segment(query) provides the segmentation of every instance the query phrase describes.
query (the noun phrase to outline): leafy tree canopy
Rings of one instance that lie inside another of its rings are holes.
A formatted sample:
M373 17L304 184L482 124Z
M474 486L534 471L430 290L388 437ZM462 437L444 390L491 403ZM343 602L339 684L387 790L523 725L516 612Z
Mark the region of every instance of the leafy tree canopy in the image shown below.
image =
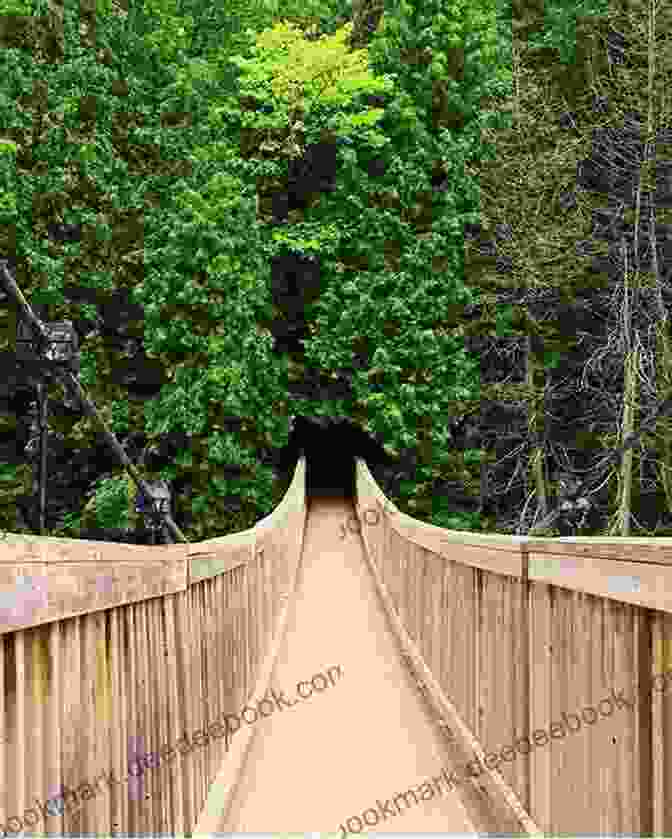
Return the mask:
M376 78L369 69L366 50L349 51L346 41L353 24L346 24L332 35L308 41L298 26L284 21L258 35L252 48L253 58L235 56L230 60L241 69L240 94L255 97L260 102L273 102L276 118L255 114L248 121L252 127L289 124L291 130L289 151L291 156L298 157L305 149L296 142L296 130L306 127L308 136L312 133L305 124L320 106L334 112L328 126L342 136L351 135L378 122L385 112L382 108L357 108L355 113L347 114L342 112L363 94L374 94L392 90L394 83L391 77ZM363 136L374 142L384 142L379 135L370 131Z

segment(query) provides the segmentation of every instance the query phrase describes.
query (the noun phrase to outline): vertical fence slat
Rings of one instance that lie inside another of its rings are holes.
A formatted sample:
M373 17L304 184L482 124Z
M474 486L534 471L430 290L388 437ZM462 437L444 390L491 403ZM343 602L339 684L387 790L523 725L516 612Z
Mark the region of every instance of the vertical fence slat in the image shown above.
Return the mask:
M245 572L242 567L237 574L235 589L235 630L236 666L235 681L237 693L236 698L236 708L241 706L247 701L247 684L245 664L248 652L248 637L245 633L244 625L245 619L244 603L245 593Z
M259 555L255 564L255 579L256 597L254 615L255 617L257 649L255 672L255 683L260 674L264 656L266 652L266 639L264 617L264 594L263 590L264 576L264 568L263 555Z
M226 690L225 685L227 662L225 648L225 635L223 615L224 611L224 576L219 574L214 580L213 591L213 622L216 629L215 641L216 647L215 670L216 712L212 719L221 722L224 710ZM225 737L220 737L216 742L218 743L215 773L217 772L225 753Z
M5 673L6 661L5 648L11 637L5 636L0 636L0 824L6 825L6 820L12 814L8 812L8 805L9 799L7 763L9 735L6 702L6 684Z
M521 667L520 677L516 676L514 663L508 676L517 689L516 706L520 709L517 718L521 737L530 737L530 670L529 595L529 584L526 577L519 581L512 592L512 599L510 608L511 622L516 638L513 662L520 661ZM530 798L530 754L522 754L516 767L516 791L523 805L529 812Z
M20 819L26 805L26 762L27 755L23 746L27 741L28 728L27 711L26 656L26 641L30 634L29 630L16 633L15 649L16 653L15 661L16 671L16 744L15 758L16 764L16 800L18 804L17 811L13 815Z
M82 736L80 756L81 762L76 763L77 781L79 786L84 783L91 784L95 783L93 776L95 772L95 753L97 746L94 735L96 719L95 699L96 675L95 614L86 614L81 617L81 643L82 669L80 701L81 702L80 731ZM87 797L80 795L81 828L83 832L95 834L97 830L95 808L96 800L89 798L87 788Z
M181 631L182 642L185 648L185 686L186 690L184 708L185 709L183 734L188 736L194 729L195 718L194 707L194 692L190 687L195 685L198 674L195 669L194 640L191 624L191 619L195 605L195 588L193 585L187 592L180 611ZM185 799L185 814L189 831L195 823L195 814L193 806L195 788L194 773L194 759L193 750L184 755L183 766L186 794Z
M21 814L24 824L25 836L32 836L39 832L33 806L35 797L41 800L44 794L45 784L44 780L45 760L45 730L46 704L48 700L48 652L45 648L45 626L34 627L30 634L30 661L28 671L28 680L31 688L26 723L31 733L30 741L27 747L28 753L26 762L28 774L26 790L25 812Z
M140 732L138 703L139 699L139 680L140 676L138 660L138 649L136 625L137 604L133 604L125 611L127 638L128 670L128 722L126 742L124 743L123 760L129 774L127 784L129 832L134 833L143 833L140 815L142 802L138 803L141 792L140 780L137 776L138 771L135 760L139 746L138 740Z
M206 744L200 749L203 756L203 772L202 797L198 807L198 813L203 809L213 775L211 766L214 749L210 742L214 739L209 735L209 726L213 712L212 703L214 695L213 676L214 663L213 652L214 641L212 633L211 614L212 579L207 579L203 585L203 602L201 635L204 660L204 701L201 707L201 729L204 734L203 742Z
M236 706L241 707L247 700L247 679L246 662L248 654L249 637L245 631L245 607L246 577L244 567L238 570L235 592L236 596L235 604L236 628L235 633L237 654L236 659L237 671L235 675L235 681L237 688Z
M660 836L669 831L669 827L672 823L672 632L672 619L670 615L660 613L655 616L652 635L652 669L654 674L665 674L659 681L663 688L654 692L656 698L652 722L654 734L652 748L653 777L652 781L653 801L653 833Z
M234 656L235 654L233 638L233 615L231 591L232 579L228 574L223 583L223 608L222 621L224 637L224 649L227 665L223 675L225 690L223 713L230 713L234 706L234 686L233 675L235 664ZM228 731L224 743L225 752L229 750L230 746Z
M638 771L634 771L630 790L634 790L633 815L639 823L634 825L634 830L642 834L651 835L652 825L652 783L653 779L652 760L652 695L651 691L652 647L650 619L645 611L637 622L637 628L633 638L634 668L639 688L638 693L639 700L635 704L635 713L633 737L636 752L639 756Z
M165 725L165 721L167 714L167 698L165 680L165 661L162 630L163 624L163 598L156 598L152 601L151 624L151 669L154 679L154 729L155 743L152 774L156 777L156 786L158 793L158 798L156 804L156 815L157 821L154 829L161 833L169 832L171 828L168 813L169 792L168 781L168 774L161 753L168 741Z
M178 616L179 622L179 646L183 652L181 658L181 678L184 689L180 714L180 737L183 743L184 738L191 729L192 720L191 705L192 700L190 687L193 683L193 660L189 627L187 621L193 598L193 589L189 589L180 600ZM192 762L190 752L183 748L181 752L181 770L183 779L184 791L183 806L186 829L190 831L193 824L192 791Z
M179 646L180 640L177 633L176 625L180 602L187 596L187 591L167 597L165 617L166 617L167 663L167 677L170 700L169 721L169 742L175 752L170 759L170 770L172 793L172 806L173 830L179 834L187 833L187 825L185 819L184 803L185 793L182 766L182 756L176 747L181 735L181 716L184 699L185 675L178 663Z
M159 718L159 762L160 768L158 772L160 776L162 795L162 819L161 832L172 833L174 829L173 815L174 805L174 787L173 783L174 759L168 761L165 756L170 748L174 747L174 742L170 729L171 703L168 670L168 659L170 652L168 645L167 622L166 613L169 607L169 597L164 597L156 600L155 637L158 660L157 664L158 672L158 695L161 703Z
M154 687L154 671L151 640L151 616L153 604L153 600L146 600L141 603L140 618L140 634L142 639L144 701L143 702L143 743L142 750L143 754L148 756L143 762L143 784L144 802L143 807L147 824L150 831L155 830L157 809L159 805L157 784L158 780L158 773L147 766L153 766L153 760L151 756L158 747L155 736L156 716L157 711Z
M148 681L150 700L149 710L151 741L149 748L150 756L145 772L148 782L148 790L151 797L152 809L152 830L160 834L166 829L164 821L165 790L160 763L160 750L165 741L161 738L161 719L163 712L163 698L161 692L160 674L162 666L162 651L157 641L157 611L160 605L160 598L154 598L146 602L147 641L148 645Z
M462 617L466 638L463 648L460 639L460 625L455 627L458 634L456 638L456 648L460 649L464 676L465 706L468 723L474 731L478 725L478 698L480 694L480 685L481 675L478 663L483 659L480 654L482 634L485 630L482 578L481 572L475 569L459 569L465 572L458 575L465 595Z
M167 654L165 628L165 618L166 598L157 598L154 602L153 630L154 636L153 646L155 658L156 671L158 748L159 752L155 761L158 768L154 770L159 779L161 802L160 812L161 820L159 827L159 833L170 833L173 829L171 814L172 787L170 780L172 767L166 763L163 753L171 745L171 740L168 727L170 701L166 675L167 669Z
M551 647L552 642L551 631L550 600L543 586L530 582L530 653L529 660L535 663L530 678L530 728L531 732L541 729L547 720L551 718L551 676L552 670ZM530 806L529 811L543 830L549 831L551 822L551 756L549 748L533 748L529 765L530 769ZM536 783L531 783L531 777L536 778Z
M79 776L80 768L84 764L86 753L86 729L84 724L82 695L83 683L82 664L83 628L84 618L79 618L68 622L70 631L66 637L66 653L65 657L68 674L67 685L66 712L64 718L64 729L69 735L65 737L66 749L64 760L64 781L67 788L64 792L65 830L75 833L84 832L83 802L77 792L83 778Z
M208 592L208 615L207 619L208 635L208 649L210 662L209 673L207 721L209 729L219 718L220 709L219 680L218 676L222 671L222 664L219 641L220 639L218 619L220 610L217 601L218 579L217 577L209 581ZM208 739L209 764L208 771L208 788L216 776L222 759L221 748L221 738L216 738L213 733Z
M42 800L44 805L59 792L59 784L62 771L61 752L61 735L62 727L61 714L63 687L62 635L62 624L57 620L48 625L50 672L50 690L46 739L46 755L45 794ZM43 815L45 832L63 835L63 816L50 805L47 817Z
M101 611L91 615L91 634L90 645L93 656L91 665L94 676L94 684L92 724L91 732L92 738L91 754L94 760L90 776L95 787L95 799L89 803L97 835L109 833L109 820L110 804L109 785L106 781L106 775L110 764L109 747L109 730L110 702L108 668L109 664L106 637L107 614Z
M205 692L207 688L206 672L207 658L203 636L204 622L204 602L207 579L196 585L195 609L193 614L195 621L193 627L197 653L197 694L194 705L196 713L193 729L188 733L193 746L192 751L192 756L195 772L195 787L193 803L195 815L200 812L205 792L205 779L206 751L202 744L204 740L200 735L203 730L203 723L205 707ZM194 735L199 742L194 741Z
M138 636L140 656L140 680L142 687L142 693L140 699L140 717L142 737L141 755L152 753L155 748L153 718L155 709L150 672L149 625L149 614L151 607L151 599L138 603L139 632ZM142 823L147 833L152 833L152 827L155 823L155 784L157 779L156 772L148 771L143 761L144 772L141 776L142 795L144 800L141 804L143 815Z
M123 658L119 662L120 687L123 705L123 714L121 718L120 745L120 763L121 769L119 791L124 821L121 826L127 825L130 832L133 817L132 812L132 803L130 797L130 785L133 780L129 774L130 745L135 726L134 715L134 685L132 681L131 664L131 635L130 610L125 609L119 613L118 627Z
M123 651L123 639L121 633L120 612L119 608L112 608L109 615L110 631L111 712L110 751L112 782L110 789L110 813L111 831L113 835L119 835L125 822L123 801L126 796L127 787L123 782L126 772L122 762L123 745L125 736L124 728L126 716L125 695L123 689L122 670L125 659Z
M18 633L3 636L6 640L5 649L5 713L6 731L8 738L6 757L6 773L7 805L6 824L11 829L20 830L19 826L10 825L7 820L18 815L18 806L19 776L17 761L17 755L21 745L18 739L18 708L19 702L17 677Z
M241 629L244 637L245 649L245 655L243 663L242 680L241 684L244 685L244 703L249 699L249 691L251 682L253 647L252 649L253 637L251 626L252 621L250 614L251 603L250 598L250 562L243 569L242 577L241 616Z
M259 673L263 659L270 646L270 626L268 610L268 599L272 589L269 585L270 580L268 572L268 558L263 554L259 555L258 578L258 588L259 592L258 605L259 635L261 654L260 658Z
M204 722L207 709L206 705L208 654L205 642L205 598L208 581L204 580L198 586L198 608L196 613L197 621L196 636L198 640L199 682L198 696L200 700L197 705L198 715L194 732L197 736L198 743L194 742L193 751L196 757L197 775L197 781L196 796L194 800L194 809L196 814L200 812L204 803L207 786L207 747L203 746L204 740L199 734L204 732Z
M207 745L205 749L206 784L204 790L203 804L200 809L204 806L210 786L216 775L218 765L215 760L218 753L217 740L211 732L211 727L217 716L217 693L216 678L218 657L217 652L217 636L214 609L214 595L215 583L214 579L209 579L207 584L204 618L204 640L207 657L207 680L206 684L207 696L207 702L204 706L204 731L206 735Z

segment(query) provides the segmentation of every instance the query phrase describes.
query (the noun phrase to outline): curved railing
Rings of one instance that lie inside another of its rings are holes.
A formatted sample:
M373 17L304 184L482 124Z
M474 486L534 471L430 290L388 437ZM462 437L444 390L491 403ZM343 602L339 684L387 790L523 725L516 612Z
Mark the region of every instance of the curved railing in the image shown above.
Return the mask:
M0 836L20 833L117 835L188 833L193 829L232 737L223 722L247 703L272 662L273 641L281 630L294 586L306 519L305 458L299 459L290 488L276 509L250 530L198 543L151 547L7 534L0 547Z
M357 516L368 559L410 667L433 706L439 724L464 757L464 777L501 806L503 826L511 813L528 833L661 835L672 833L672 747L672 704L669 700L672 667L672 539L535 538L451 531L423 523L399 511L384 495L361 459L357 462Z
M198 830L218 784L234 780L244 763L251 725L234 738L224 723L265 692L292 599L306 522L305 462L300 459L291 486L276 511L248 531L198 543L149 547L7 534L0 551L0 834L187 834ZM443 530L404 515L385 497L361 459L357 463L356 519L348 527L361 530L366 556L407 664L433 709L454 758L464 758L457 775L497 808L504 833L671 833L672 772L668 772L672 716L666 694L672 655L666 635L672 625L672 540L572 538L541 539Z

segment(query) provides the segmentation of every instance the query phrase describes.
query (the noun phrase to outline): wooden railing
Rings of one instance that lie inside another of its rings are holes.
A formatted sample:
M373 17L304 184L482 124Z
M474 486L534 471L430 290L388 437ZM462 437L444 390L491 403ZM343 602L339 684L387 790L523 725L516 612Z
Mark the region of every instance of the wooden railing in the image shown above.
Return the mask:
M212 815L224 771L227 788L243 764L248 727L232 739L213 733L218 721L264 694L292 599L306 522L305 459L300 460L291 486L276 511L248 531L200 543L150 547L7 534L0 549L0 835L196 834ZM671 671L672 539L542 539L448 531L405 516L382 494L363 461L358 459L356 506L367 558L406 661L432 708L454 760L462 756L461 781L498 808L503 833L663 834L672 832L671 689L662 674Z
M511 818L527 833L663 835L672 831L672 539L532 538L451 531L425 524L400 512L383 494L361 459L357 463L357 515L368 558L405 655L447 738L467 761L481 757L480 775L468 782L501 804L502 826ZM467 772L480 772L474 762Z
M268 656L289 607L302 548L305 519L305 458L300 458L288 491L274 512L248 531L198 543L151 547L7 534L0 547L0 836L85 834L108 835L190 833L198 819L231 738L212 726L226 714L236 714L249 700L269 666Z

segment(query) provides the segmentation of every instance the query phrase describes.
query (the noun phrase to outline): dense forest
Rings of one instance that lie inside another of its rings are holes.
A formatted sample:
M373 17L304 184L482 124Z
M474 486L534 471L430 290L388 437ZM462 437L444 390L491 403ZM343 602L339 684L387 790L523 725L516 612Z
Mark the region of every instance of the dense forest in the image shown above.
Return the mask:
M589 0L297 0L293 2L79 0L0 0L0 250L27 302L45 323L72 321L79 342L78 377L106 424L145 478L170 482L175 520L191 542L243 529L274 509L288 486L287 446L294 417L347 418L385 450L372 471L388 496L408 514L446 528L517 533L643 536L672 535L672 362L667 313L672 246L672 127L670 116L672 9L661 2ZM53 373L45 385L48 426L46 534L138 541L133 481L73 392ZM40 370L22 359L17 340L21 316L11 294L0 291L0 529L39 533L37 491Z

